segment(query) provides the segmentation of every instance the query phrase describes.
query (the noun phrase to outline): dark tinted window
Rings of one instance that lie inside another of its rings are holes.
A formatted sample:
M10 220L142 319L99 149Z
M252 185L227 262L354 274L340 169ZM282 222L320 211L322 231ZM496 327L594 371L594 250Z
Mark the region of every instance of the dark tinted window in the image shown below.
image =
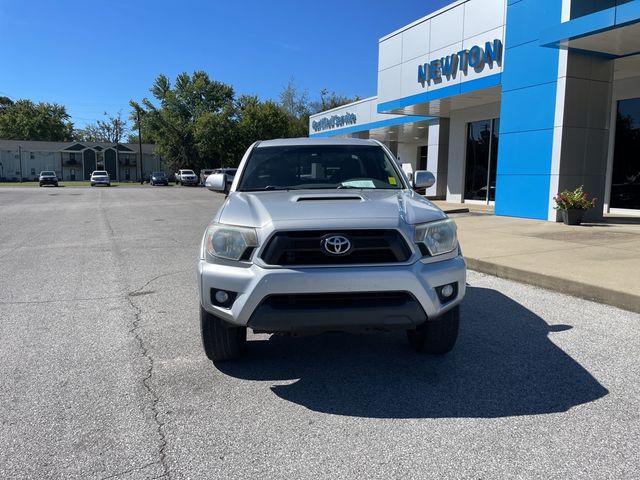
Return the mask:
M626 3L628 3L633 0L575 0L571 2L571 19L573 19L594 13Z
M304 188L321 189L348 188L397 189L403 186L399 175L392 164L393 160L386 155L383 149L377 146L359 145L305 145L299 146L258 147L254 150L247 162L238 190L254 190L288 188Z
M492 119L473 122L468 124L467 134L467 143L465 177L465 188L464 199L473 200L495 201L495 190L499 135L499 119Z
M614 208L635 209L640 209L640 158L639 154L640 150L640 98L620 100L618 106L616 126L614 157L611 188L610 207Z

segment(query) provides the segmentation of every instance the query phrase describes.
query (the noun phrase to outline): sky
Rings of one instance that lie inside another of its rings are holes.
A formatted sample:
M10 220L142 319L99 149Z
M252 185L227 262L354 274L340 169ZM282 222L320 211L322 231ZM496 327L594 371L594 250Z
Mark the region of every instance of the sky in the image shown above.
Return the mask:
M261 100L276 99L291 78L299 91L307 92L311 100L317 99L323 87L344 96L365 98L376 94L378 39L448 4L454 0L297 0L173 0L0 0L0 95L12 98L63 104L77 128L104 118L104 113L129 115L129 101L151 96L149 90L155 78L162 73L173 79L181 72L206 71L211 78L231 85L237 94L257 95Z

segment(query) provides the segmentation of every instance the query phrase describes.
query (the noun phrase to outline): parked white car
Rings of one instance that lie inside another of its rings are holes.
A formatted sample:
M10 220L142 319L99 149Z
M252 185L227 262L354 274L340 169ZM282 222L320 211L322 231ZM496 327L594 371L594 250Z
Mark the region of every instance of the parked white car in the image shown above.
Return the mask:
M93 171L91 175L90 182L91 187L98 185L102 185L111 186L110 176L107 171L101 170L103 171Z
M180 169L175 175L175 181L176 185L187 185L198 186L198 178L193 170L184 169Z

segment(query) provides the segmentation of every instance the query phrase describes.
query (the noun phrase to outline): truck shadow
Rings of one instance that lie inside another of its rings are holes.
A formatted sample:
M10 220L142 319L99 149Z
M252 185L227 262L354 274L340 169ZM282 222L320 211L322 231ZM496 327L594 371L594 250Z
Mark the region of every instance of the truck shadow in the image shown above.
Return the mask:
M494 289L468 287L462 311L460 335L455 349L444 357L419 356L409 349L403 332L382 334L356 335L338 333L296 338L272 336L267 340L250 341L247 354L241 361L216 365L221 372L240 379L281 382L286 383L270 387L277 396L315 411L348 416L385 418L499 417L563 412L575 406L593 401L607 395L608 391L586 370L548 339L548 333L571 329L566 325L550 326L535 314Z

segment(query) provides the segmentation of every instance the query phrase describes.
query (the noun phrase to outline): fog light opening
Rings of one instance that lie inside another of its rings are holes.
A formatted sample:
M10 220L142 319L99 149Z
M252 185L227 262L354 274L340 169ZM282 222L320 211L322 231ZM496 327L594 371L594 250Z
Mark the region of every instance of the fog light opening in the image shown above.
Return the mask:
M221 290L222 289L211 288L210 297L211 295L211 302L214 306L221 307L228 309L232 306L237 296L236 292Z
M440 286L435 289L439 299L441 303L445 303L449 302L453 300L457 297L458 290L458 286L457 281L453 283Z
M454 290L452 285L446 285L442 288L441 292L443 297L447 298L454 294Z
M221 304L225 304L227 303L229 299L229 294L225 291L221 290L217 290L215 294L215 299L217 303Z

